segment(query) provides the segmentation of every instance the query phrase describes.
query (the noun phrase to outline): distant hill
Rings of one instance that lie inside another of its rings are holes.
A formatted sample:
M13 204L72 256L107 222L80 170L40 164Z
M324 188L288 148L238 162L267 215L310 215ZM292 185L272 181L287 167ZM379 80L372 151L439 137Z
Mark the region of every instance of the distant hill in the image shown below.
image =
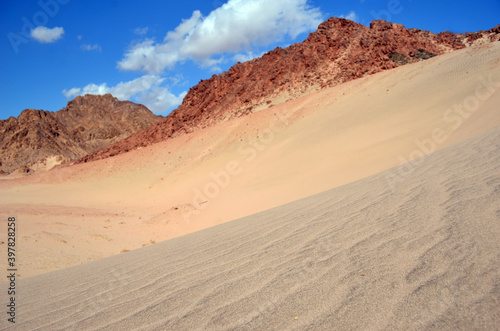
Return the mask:
M55 112L32 109L26 109L16 118L12 117L0 121L0 171L4 173L10 173L16 170L26 173L46 170L65 161L77 159L123 139L159 121L163 117L155 115L144 106L128 101L120 101L110 94L105 95L91 95L79 96L69 102L65 108Z

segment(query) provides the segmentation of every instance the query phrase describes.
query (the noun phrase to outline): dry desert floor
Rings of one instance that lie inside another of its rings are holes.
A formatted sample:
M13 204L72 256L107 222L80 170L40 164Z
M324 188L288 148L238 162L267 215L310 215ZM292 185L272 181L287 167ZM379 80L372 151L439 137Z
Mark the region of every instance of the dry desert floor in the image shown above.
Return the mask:
M119 156L87 164L59 167L44 173L0 180L1 227L7 228L7 216L17 217L19 292L18 322L14 328L1 319L1 328L53 330L64 329L171 329L175 330L294 329L495 329L500 323L500 95L500 43L466 49L319 91L225 123ZM1 259L0 268L6 270L6 258ZM0 241L6 242L5 230Z

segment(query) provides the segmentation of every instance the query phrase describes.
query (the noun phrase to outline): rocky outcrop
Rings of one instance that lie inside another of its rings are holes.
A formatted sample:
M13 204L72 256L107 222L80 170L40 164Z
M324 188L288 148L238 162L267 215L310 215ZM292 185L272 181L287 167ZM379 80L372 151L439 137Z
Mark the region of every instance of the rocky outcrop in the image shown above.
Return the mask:
M330 18L304 41L285 48L277 48L252 61L236 64L226 72L202 81L190 89L183 101L182 105L158 123L120 142L85 157L78 162L86 162L123 153L141 146L146 146L185 133L190 132L250 113L273 103L272 99L279 95L288 98L294 98L308 92L335 85L402 65L427 59L431 57L463 48L480 41L488 42L500 39L496 31L459 34L444 32L437 34L417 29L406 29L403 25L387 22L383 20L373 21L369 27L341 18Z
M491 33L500 34L500 24L495 27L487 31L487 33Z
M69 102L66 107L56 112L32 109L26 109L16 118L12 117L0 121L0 170L6 173L10 173L17 169L21 173L30 173L40 169L45 169L65 161L77 159L127 137L159 121L161 117L155 115L144 106L127 101L120 101L109 94L101 96L95 95L79 96Z

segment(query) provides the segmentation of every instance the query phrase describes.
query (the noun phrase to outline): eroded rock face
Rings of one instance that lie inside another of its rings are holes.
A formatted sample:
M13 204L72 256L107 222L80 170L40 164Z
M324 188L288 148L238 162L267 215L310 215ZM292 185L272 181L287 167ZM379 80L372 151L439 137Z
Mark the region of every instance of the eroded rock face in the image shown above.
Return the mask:
M495 27L487 31L487 33L491 33L500 34L500 24Z
M219 123L231 118L242 116L269 104L271 98L282 94L292 99L308 92L335 85L402 65L422 60L469 46L479 40L490 42L500 39L495 29L466 34L455 34L447 31L437 34L417 29L406 29L403 25L387 22L383 20L373 21L369 27L341 18L330 18L304 41L285 48L277 48L258 58L245 63L238 63L226 72L202 81L190 89L181 106L158 123L118 143L83 158L80 162L85 162L123 153L141 146L146 146L175 136Z
M120 101L109 94L101 96L93 95L79 96L69 102L66 107L56 112L32 109L26 109L17 118L11 117L9 119L0 121L0 170L9 173L17 169L22 173L33 173L33 168L43 168L43 162L47 163L47 158L53 158L52 163L58 163L69 160L77 159L127 137L159 121L161 117L155 115L144 106L127 101Z

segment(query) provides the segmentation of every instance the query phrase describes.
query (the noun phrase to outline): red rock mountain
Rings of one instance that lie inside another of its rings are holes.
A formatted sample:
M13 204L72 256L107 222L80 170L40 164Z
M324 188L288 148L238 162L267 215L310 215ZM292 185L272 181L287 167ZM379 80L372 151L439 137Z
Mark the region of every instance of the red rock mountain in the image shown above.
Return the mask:
M107 95L91 95L79 96L69 102L66 107L56 112L31 109L26 109L16 118L12 117L0 121L0 171L10 173L17 169L23 172L27 172L47 169L54 165L70 160L77 159L94 152L110 144L121 140L159 121L163 117L155 115L144 106L128 101L120 101L108 93Z
M276 102L276 97L280 95L280 100L290 99L322 88L335 85L402 65L419 61L478 43L498 41L500 36L498 27L485 31L463 34L444 32L437 34L417 29L406 29L403 25L387 22L383 20L373 21L369 27L341 18L330 18L304 41L283 49L278 47L259 58L243 63L238 63L225 72L202 81L190 89L181 106L156 124L122 141L83 158L80 162L86 162L126 152L141 146L146 146L174 136L209 126L265 108Z

